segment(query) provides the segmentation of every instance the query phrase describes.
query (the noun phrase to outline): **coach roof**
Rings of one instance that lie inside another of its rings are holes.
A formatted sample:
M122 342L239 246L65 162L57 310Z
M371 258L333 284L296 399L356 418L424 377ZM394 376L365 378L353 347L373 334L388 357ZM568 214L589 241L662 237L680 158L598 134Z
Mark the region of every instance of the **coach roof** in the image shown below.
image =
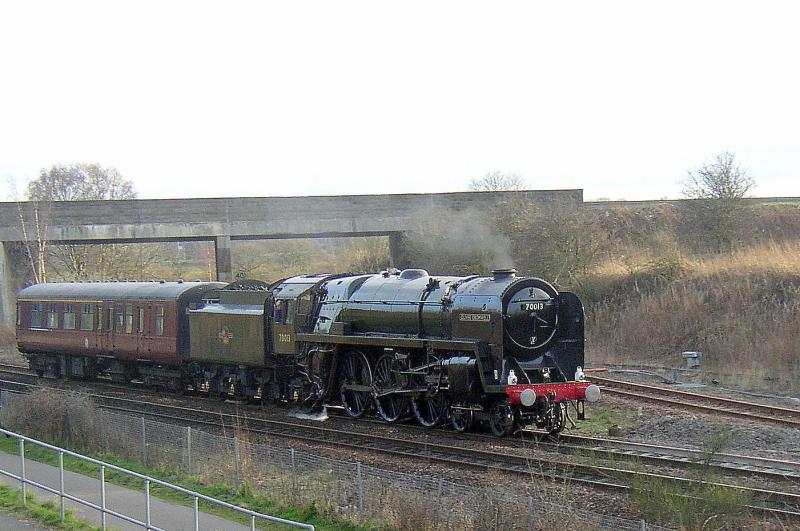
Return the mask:
M221 288L227 284L219 282L122 282L65 282L36 284L19 291L18 300L177 300L189 291L198 292Z

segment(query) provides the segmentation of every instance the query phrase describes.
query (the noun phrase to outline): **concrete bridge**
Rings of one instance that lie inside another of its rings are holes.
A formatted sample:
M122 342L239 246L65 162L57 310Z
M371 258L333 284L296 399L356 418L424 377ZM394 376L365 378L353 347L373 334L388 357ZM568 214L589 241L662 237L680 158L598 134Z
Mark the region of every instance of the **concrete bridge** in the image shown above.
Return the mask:
M217 279L229 282L232 278L231 240L372 236L388 236L390 240L390 260L399 267L406 266L402 257L402 233L417 227L421 215L435 216L436 211L488 210L499 203L512 199L563 206L583 204L583 190L553 190L549 191L473 192L425 194L293 197L51 202L43 204L23 203L0 203L0 323L14 324L16 292L28 282L31 275L24 244L25 240L36 240L37 216L46 241L51 244L137 243L175 241L214 241L216 253ZM22 218L25 222L27 238L22 229Z

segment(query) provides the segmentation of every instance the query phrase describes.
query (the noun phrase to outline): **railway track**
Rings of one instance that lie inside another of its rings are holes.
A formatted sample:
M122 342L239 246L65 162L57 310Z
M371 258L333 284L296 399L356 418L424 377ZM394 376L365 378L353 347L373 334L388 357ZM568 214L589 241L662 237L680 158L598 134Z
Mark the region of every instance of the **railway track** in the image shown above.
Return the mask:
M800 480L800 462L751 456L723 453L710 454L701 450L573 434L563 433L558 438L546 437L539 432L526 432L518 433L519 437L504 439L503 443L516 448L522 447L529 448L532 440L538 448L566 454L590 455L615 461L630 460L680 468L690 466L703 466L715 468L725 472L764 476L770 478ZM25 367L0 364L0 374L8 374L24 379L28 383L36 383L40 380ZM458 439L479 442L499 443L495 436L476 433L458 434ZM91 382L109 388L130 391L131 387L105 382ZM430 434L431 430L409 423L402 428ZM386 423L378 419L362 418L359 423L375 423L385 427ZM329 408L329 413L340 413L338 408ZM456 434L446 430L442 430L452 436Z
M252 434L269 435L312 443L381 453L387 455L482 470L492 470L520 475L530 478L545 477L561 481L579 483L608 489L627 490L635 484L648 481L667 482L687 488L697 485L696 480L617 467L570 462L541 456L527 456L411 439L404 439L369 433L315 426L303 423L250 417L189 407L148 402L143 400L95 394L88 394L101 408L126 413L147 416L184 424L219 429L222 423L243 426ZM754 501L749 507L753 510L773 515L800 518L800 494L730 484L714 483L718 487L738 490L747 494ZM37 383L0 380L0 388L13 392L29 392Z
M636 383L592 375L588 377L593 381L601 385L604 391L608 394L656 403L684 409L703 412L717 415L722 414L728 416L800 428L800 410L791 408L767 405L668 388L662 386Z

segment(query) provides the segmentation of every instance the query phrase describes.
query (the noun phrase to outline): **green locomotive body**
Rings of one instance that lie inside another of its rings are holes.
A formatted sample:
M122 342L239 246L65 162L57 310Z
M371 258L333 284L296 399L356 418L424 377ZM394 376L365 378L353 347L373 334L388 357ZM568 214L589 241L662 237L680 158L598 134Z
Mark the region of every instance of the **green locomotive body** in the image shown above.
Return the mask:
M449 418L457 429L466 430L478 419L486 420L494 432L503 435L520 426L532 424L552 432L562 429L567 419L566 405L572 400L582 406L589 383L573 380L583 362L583 309L577 297L536 278L517 277L514 271L497 271L490 277L435 277L418 268L370 275L304 275L282 280L270 286L250 286L252 293L238 284L219 291L219 298L190 312L194 386L237 395L316 404L339 402L351 416L359 417L372 410L389 423L411 414L424 426L436 426ZM255 372L244 367L269 368ZM594 387L588 395L592 400L597 393Z

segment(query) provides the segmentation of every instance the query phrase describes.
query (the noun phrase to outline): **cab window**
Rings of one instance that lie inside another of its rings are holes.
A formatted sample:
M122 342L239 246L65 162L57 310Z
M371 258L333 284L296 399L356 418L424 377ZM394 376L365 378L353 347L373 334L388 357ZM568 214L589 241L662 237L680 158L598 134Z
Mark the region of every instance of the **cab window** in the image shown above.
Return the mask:
M297 311L297 304L295 299L290 300L286 301L285 324L293 324L294 319L294 315Z
M284 323L285 313L285 301L280 299L275 301L273 313L273 319L275 323L282 324Z

